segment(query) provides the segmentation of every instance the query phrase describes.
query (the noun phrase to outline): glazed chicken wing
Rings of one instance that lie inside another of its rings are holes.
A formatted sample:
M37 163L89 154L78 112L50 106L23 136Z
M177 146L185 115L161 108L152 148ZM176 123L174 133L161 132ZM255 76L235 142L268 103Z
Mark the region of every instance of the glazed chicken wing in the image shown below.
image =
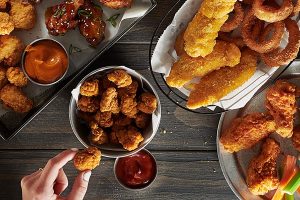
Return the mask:
M104 38L105 29L106 25L104 21L102 19L103 12L101 8L100 7L95 5L91 0L85 0L84 4L80 8L78 11L79 21L78 26L81 34L84 36L91 46L96 47Z
M283 80L280 80L275 83L275 85L270 88L267 92L266 97L266 106L270 113L273 117L275 119L276 127L276 132L282 136L283 137L291 138L293 131L294 116L296 112L296 87L295 85Z
M133 1L134 0L99 0L100 3L102 3L106 6L113 9L118 9L126 7L130 7Z
M247 174L247 184L251 192L255 195L263 195L272 190L276 189L279 184L279 180L277 174L276 165L276 161L280 152L280 147L278 143L269 137L262 145L262 149L260 154L252 159L248 167Z
M223 145L226 151L231 152L229 153L237 152L243 149L247 149L253 146L261 140L269 136L269 134L275 131L275 123L272 117L268 115L261 113L252 113L240 118L237 118L233 120L229 128L223 132L221 136L220 141Z

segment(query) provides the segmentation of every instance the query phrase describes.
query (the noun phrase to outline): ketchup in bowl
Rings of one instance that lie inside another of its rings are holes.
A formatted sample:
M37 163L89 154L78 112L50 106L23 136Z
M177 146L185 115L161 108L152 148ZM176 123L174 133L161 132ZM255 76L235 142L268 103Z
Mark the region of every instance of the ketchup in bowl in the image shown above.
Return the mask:
M116 160L115 167L115 173L116 177L118 180L122 185L131 189L140 189L144 188L148 186L152 183L156 176L157 172L156 162L153 156L149 152L145 150L142 150L137 153L127 157L119 158Z

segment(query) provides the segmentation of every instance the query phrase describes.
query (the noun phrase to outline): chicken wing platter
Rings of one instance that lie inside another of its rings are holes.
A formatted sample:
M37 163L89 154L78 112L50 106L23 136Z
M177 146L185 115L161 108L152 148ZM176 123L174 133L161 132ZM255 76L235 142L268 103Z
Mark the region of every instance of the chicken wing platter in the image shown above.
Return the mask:
M281 199L300 199L300 183L299 179L300 173L299 169L300 133L300 74L299 67L300 63L296 61L275 81L251 99L244 108L230 111L222 115L219 124L217 138L217 148L220 165L223 173L228 184L239 199L270 199L274 200Z
M51 1L41 0L2 0L0 4L0 85L1 92L0 119L0 136L6 140L10 139L14 136L64 89L70 83L74 80L104 52L115 43L139 21L154 8L157 3L153 0L108 0L55 0Z
M300 44L300 32L298 22L299 11L297 5L291 1L287 4L275 0L265 1L254 0L250 1L224 0L193 0L184 2L174 15L167 16L166 20L173 16L172 22L163 21L160 26L165 28L164 23L168 24L161 34L152 54L151 63L152 71L158 73L162 76L167 87L170 88L170 92L164 92L167 96L172 92L184 101L180 105L190 111L202 113L201 109L225 111L242 108L259 89L263 85L274 75L284 70L298 55ZM177 100L174 101L178 105Z

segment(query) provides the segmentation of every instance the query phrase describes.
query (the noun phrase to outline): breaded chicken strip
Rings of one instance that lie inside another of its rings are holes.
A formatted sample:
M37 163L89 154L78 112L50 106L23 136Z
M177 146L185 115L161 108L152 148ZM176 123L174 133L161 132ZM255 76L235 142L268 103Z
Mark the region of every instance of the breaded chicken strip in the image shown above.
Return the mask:
M6 7L6 3L7 5L8 0L0 0L0 9L5 9Z
M227 15L231 12L232 12L234 8L234 4L235 4L237 0L204 0L201 5L201 6L200 10L202 14L209 18L213 18L218 19L216 18L221 18Z
M92 80L89 80L84 82L80 87L80 94L86 96L95 96L99 95L99 81L96 79Z
M292 141L295 148L299 151L300 151L300 126L298 126L294 128L292 137Z
M222 41L218 41L212 53L203 58L201 57L193 58L184 53L177 62L175 62L173 66L169 75L166 80L169 86L179 88L196 77L202 77L207 74L222 67L227 66L232 67L237 65L240 61L241 54L240 50L235 44Z
M33 106L33 102L20 90L22 89L12 84L8 84L2 88L0 94L0 99L3 101L4 105L10 108L16 112L23 113L27 112L31 110Z
M136 99L131 97L124 97L123 99L122 97L120 108L121 106L121 111L122 113L130 118L135 118L137 113L138 113L137 104Z
M36 11L34 6L28 2L23 0L10 0L9 3L10 1L11 8L9 12L10 15L14 24L14 27L18 29L27 29L25 30L31 29L34 27L36 19Z
M118 9L126 7L131 7L133 0L99 0L100 3L102 3L106 6L113 9Z
M275 119L276 127L276 132L282 136L282 137L286 137L289 138L292 136L293 132L293 126L294 116L296 112L296 86L293 84L283 80L280 80L275 83L275 85L270 88L267 92L266 97L266 106L270 113L273 117Z
M174 47L178 57L179 56L180 56L184 54L185 53L184 46L184 34L186 30L186 29L182 31L177 37L175 42L175 46Z
M112 88L108 88L102 95L102 97L100 103L100 111L103 112L111 112L115 114L119 113L120 111L119 105L118 102L116 89L111 87Z
M142 93L138 102L137 108L142 112L149 114L151 114L156 110L157 106L157 101L156 96L148 92L143 92L145 93Z
M247 174L247 184L251 192L255 195L263 195L277 188L279 184L279 180L277 174L276 165L276 161L280 152L280 147L278 143L274 140L268 137L264 143L263 142L261 153L257 156L252 159L248 167Z
M252 113L240 118L237 118L233 120L229 128L223 132L221 136L220 141L223 145L226 151L231 152L229 153L237 152L243 149L247 149L253 146L261 140L269 136L269 134L275 131L275 123L272 117L263 113Z
M210 105L214 103L219 101L220 99L228 94L242 85L251 78L254 74L256 70L257 64L257 58L253 52L249 50L243 50L240 63L234 67L225 67L211 73L203 77L198 84L196 84L194 88L191 92L187 103L187 107L191 109L196 109L200 107Z
M25 75L21 69L16 67L11 67L7 69L6 76L8 80L10 83L15 85L19 87L23 87L27 85L28 81L27 77Z
M144 139L142 135L135 127L131 126L129 126L128 129L121 129L116 132L117 137L119 142L122 144L123 148L129 151L131 151L137 149L139 145Z
M24 51L24 46L21 40L15 36L5 35L1 36L0 37L0 63L3 63L4 65L11 66L15 66L18 62L19 64L22 55L23 49Z
M14 26L13 22L11 18L8 14L4 12L0 12L0 35L8 35L14 30Z
M124 70L114 70L114 71L108 74L107 76L108 80L109 80L118 86L118 88L122 88L128 86L132 83L132 79L130 75Z

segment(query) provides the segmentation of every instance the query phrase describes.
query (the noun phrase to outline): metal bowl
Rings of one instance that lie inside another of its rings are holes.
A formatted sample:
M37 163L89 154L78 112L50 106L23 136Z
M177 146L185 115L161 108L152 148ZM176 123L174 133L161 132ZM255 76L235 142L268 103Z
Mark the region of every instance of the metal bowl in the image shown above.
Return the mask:
M26 51L23 52L21 62L22 69L27 78L33 83L40 86L50 86L55 84L59 82L64 78L68 71L70 63L69 55L68 52L62 44L56 40L48 38L42 38L35 40L26 47L31 46L41 41L48 40L49 40L59 45L65 52L67 56L68 61L68 65L66 70L62 76L57 80L51 83L41 83L34 80L28 75L25 69L25 63Z
M152 85L140 74L133 70L123 66L109 66L111 67L106 67L98 69L92 72L83 78L75 88L72 92L72 96L70 101L69 110L69 118L72 129L75 135L80 142L86 147L90 146L94 146L98 147L101 151L104 157L115 158L128 156L133 154L145 148L147 144L149 144L155 135L158 129L160 123L161 115L161 106L158 94ZM93 145L89 142L88 137L90 132L89 128L85 122L84 124L78 116L77 101L79 94L80 85L87 79L100 77L115 69L122 69L126 71L137 81L141 84L144 89L150 92L156 96L157 100L157 107L156 111L152 115L152 121L147 128L143 132L144 141L140 144L138 148L132 151L128 151L124 149L119 145L108 144L100 145Z

